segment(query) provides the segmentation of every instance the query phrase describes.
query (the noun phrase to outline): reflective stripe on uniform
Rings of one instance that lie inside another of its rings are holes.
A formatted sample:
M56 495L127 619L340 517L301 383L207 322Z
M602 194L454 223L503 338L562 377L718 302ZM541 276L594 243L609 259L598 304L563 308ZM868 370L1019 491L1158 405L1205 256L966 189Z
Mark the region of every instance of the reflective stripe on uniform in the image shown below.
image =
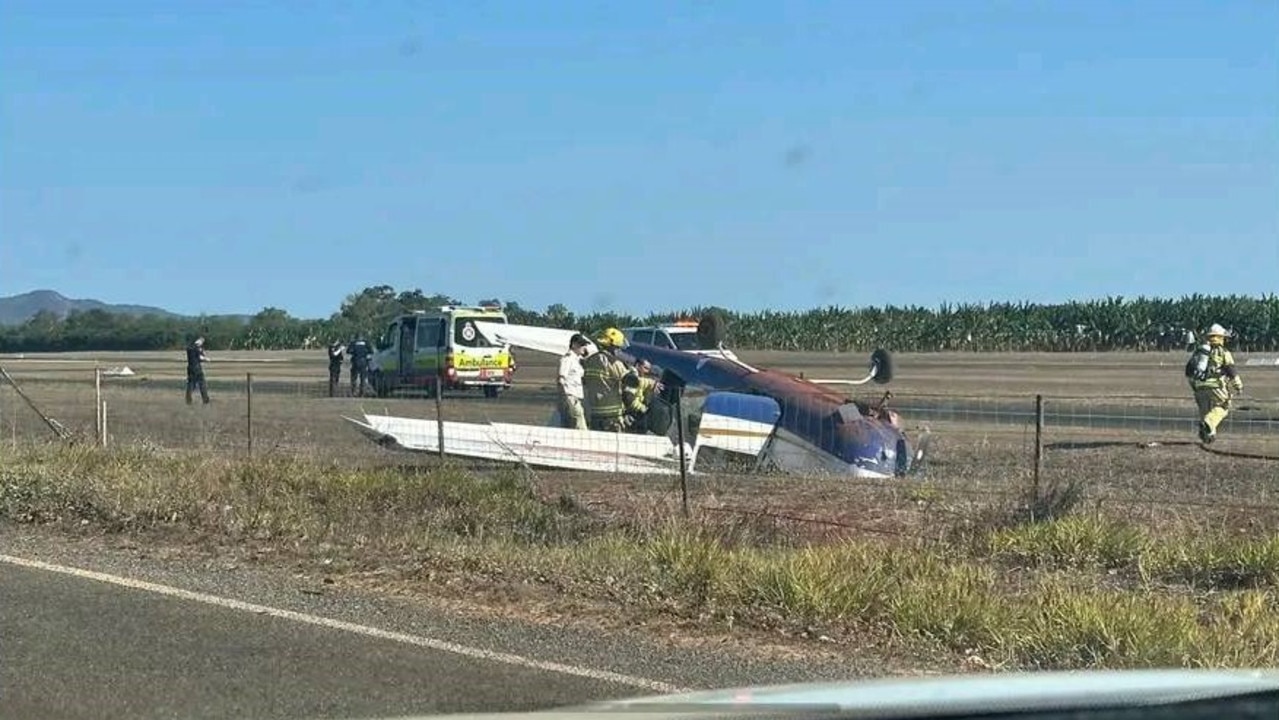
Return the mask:
M1202 380L1191 380L1191 386L1195 389L1210 389L1223 387L1224 371L1226 367L1233 367L1234 361L1230 352L1221 346L1212 346L1209 351L1208 358L1207 377Z
M614 360L607 353L600 351L583 360L583 375L582 379L585 401L591 417L616 417L624 414L625 408L621 388L622 367L620 361Z

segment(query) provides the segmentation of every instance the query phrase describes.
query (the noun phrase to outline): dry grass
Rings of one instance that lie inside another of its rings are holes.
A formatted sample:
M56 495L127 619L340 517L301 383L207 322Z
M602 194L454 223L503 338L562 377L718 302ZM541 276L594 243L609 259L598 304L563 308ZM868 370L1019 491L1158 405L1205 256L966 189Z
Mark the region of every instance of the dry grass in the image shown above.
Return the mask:
M214 383L212 407L187 407L182 400L182 355L147 353L97 357L104 366L127 364L149 379L112 379L103 383L111 444L200 449L240 457L248 450L246 398L241 371L252 370L259 390L253 397L253 444L256 452L318 454L372 467L419 460L378 450L341 419L342 415L358 417L363 410L434 419L435 403L426 399L328 398L323 351L311 353L230 353L226 359L247 360L257 356L278 362L211 364L209 374ZM1020 498L1030 492L1033 469L1033 427L1029 424L985 424L970 422L929 422L936 435L934 461L924 479L889 484L716 476L695 481L693 502L786 516L761 520L790 528L805 527L804 536L844 537L863 531L886 535L896 532L917 533L918 515L897 501L906 497L935 512L963 513L994 498ZM1151 518L1195 512L1218 523L1250 523L1263 512L1233 506L1274 505L1275 463L1214 456L1182 444L1191 438L1167 430L1139 431L1050 426L1046 432L1042 483L1049 488L1066 476L1086 477L1085 504ZM1064 389L1077 395L1091 389L1181 393L1178 367L1167 378L1151 370L1176 359L1179 354L956 354L899 356L894 392L906 403L910 393L895 386L910 384L932 391L1001 379L994 387L1001 394L1028 394L1067 377L1077 384ZM10 372L51 416L89 437L94 427L92 365L67 363L68 356L52 356L77 374L24 361L3 361ZM521 357L520 386L494 401L475 395L446 397L443 416L452 420L544 423L550 413L553 396L538 389L551 382L553 371L546 356L528 352ZM664 481L618 480L574 473L545 472L538 477L602 511L631 512L671 497ZM781 353L749 353L746 360L822 376L854 375L863 359ZM15 443L47 437L50 433L9 388L0 388L0 437ZM1272 435L1224 435L1215 447L1279 455L1279 432ZM1248 379L1251 393L1279 395L1279 370L1257 369ZM1183 414L1193 408L1184 397L1173 412ZM816 518L827 522L814 524L788 518Z
M587 601L611 617L680 617L705 630L804 631L811 635L899 644L901 650L940 649L998 667L1257 666L1279 662L1279 539L1270 532L1245 536L1194 524L1144 523L1106 513L1079 511L1049 523L1019 523L1013 506L988 501L986 515L922 510L934 532L930 538L857 536L799 547L787 532L763 528L739 515L698 512L688 521L671 512L597 514L567 495L542 496L530 478L513 470L480 474L453 467L363 469L336 462L283 456L234 461L197 452L160 455L141 449L51 448L20 448L0 469L0 516L10 521L135 535L153 541L235 548L269 564L321 564L339 578L374 571L435 594L458 580L471 597L521 588L520 594ZM918 487L881 506L925 503Z
M1275 585L1279 560L1274 463L1208 455L1175 432L1048 427L1038 497L1033 492L1033 428L1027 424L935 423L936 455L923 476L889 482L711 474L690 479L690 520L682 519L680 490L669 478L604 477L583 473L468 469L460 464L381 451L340 420L364 410L434 419L433 400L327 398L324 353L263 354L279 363L212 363L214 405L189 407L182 402L182 357L151 354L98 358L104 366L129 364L141 377L105 382L112 449L32 447L50 434L8 388L0 388L0 430L10 449L0 475L0 518L139 535L153 542L192 544L251 555L265 562L327 562L327 571L349 578L375 577L426 592L498 601L513 597L595 606L607 617L675 617L698 627L788 631L976 655L991 665L1072 667L1165 664L1264 664L1279 661ZM1172 413L1187 411L1178 353L1125 355L902 355L894 394L933 393L1168 396ZM87 436L94 430L92 364L0 360L47 412ZM475 396L444 399L447 419L543 423L550 410L551 363L526 353L515 392L494 401ZM749 352L745 360L815 376L853 377L865 360ZM1279 454L1279 437L1226 435L1216 447ZM1279 397L1279 371L1259 369L1248 375L1250 393ZM247 458L245 372L262 387L253 397L254 458Z

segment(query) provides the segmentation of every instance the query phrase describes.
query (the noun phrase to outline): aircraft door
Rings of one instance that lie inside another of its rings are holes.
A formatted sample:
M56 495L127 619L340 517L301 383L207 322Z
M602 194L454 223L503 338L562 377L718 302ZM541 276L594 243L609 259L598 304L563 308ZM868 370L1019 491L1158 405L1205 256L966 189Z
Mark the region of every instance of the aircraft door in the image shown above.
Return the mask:
M412 375L415 371L414 357L416 328L417 324L416 318L406 318L401 321L397 346L399 365L399 372L402 377Z
M429 321L423 320L417 324L416 351L423 359L430 358L428 365L433 368L432 373L438 376L444 364L442 359L446 349L446 329L448 321L442 318L437 321Z
M373 359L377 370L385 372L398 372L398 356L394 353L397 346L399 321L392 321L377 341L375 355Z

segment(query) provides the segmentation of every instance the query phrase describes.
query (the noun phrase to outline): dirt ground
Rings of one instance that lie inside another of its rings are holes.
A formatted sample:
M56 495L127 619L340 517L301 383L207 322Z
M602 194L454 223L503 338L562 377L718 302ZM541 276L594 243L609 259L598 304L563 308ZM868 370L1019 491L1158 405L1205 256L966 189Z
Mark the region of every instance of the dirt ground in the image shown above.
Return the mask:
M1184 403L1187 393L1181 372L1186 356L1182 352L1147 353L895 353L893 391L897 395L956 395L1028 397L1040 393L1054 397L1165 399ZM0 355L0 361L12 374L71 380L92 379L95 362L105 368L127 366L141 378L180 380L184 377L184 355L180 352L143 352L139 353L83 353ZM259 380L298 382L299 386L323 386L327 377L327 361L324 350L309 351L212 353L206 371L211 379L240 381L250 372ZM816 377L848 379L863 375L869 361L869 354L769 352L744 351L738 354L745 363ZM518 352L517 384L535 387L550 385L554 379L555 359L542 353ZM1279 367L1243 367L1250 395L1279 400ZM1235 359L1242 365L1254 355L1239 353Z
M378 449L341 418L366 412L435 419L436 402L427 398L328 398L326 361L322 350L309 353L212 353L207 370L215 403L208 407L183 403L184 360L181 353L78 354L0 358L0 363L47 414L88 437L95 429L93 368L128 366L135 376L103 379L109 441L243 454L251 441L254 452L297 452L368 464L440 462L436 458ZM962 419L927 424L936 437L931 458L922 476L891 482L825 478L767 478L736 474L707 474L690 480L690 504L711 513L734 513L758 533L803 526L806 535L828 537L852 532L914 537L934 532L940 518L971 514L984 507L1025 497L1034 485L1035 449L1033 424ZM1072 484L1086 488L1087 502L1122 513L1137 513L1156 521L1189 517L1201 522L1253 523L1272 515L1279 462L1209 455L1178 431L1046 427L1039 483L1043 487ZM1016 397L1031 403L1034 395L1141 401L1164 397L1172 413L1194 413L1181 376L1182 354L962 354L896 355L893 396ZM533 478L548 496L566 495L601 512L664 513L680 510L682 493L670 478L604 478L586 473L534 471ZM439 404L447 420L545 423L552 410L553 358L529 352L520 354L516 388L495 400L466 394L449 395ZM743 361L815 377L853 378L865 371L866 356L747 352ZM10 387L0 387L0 437L13 443L51 439L51 433ZM1224 437L1213 447L1249 453L1279 455L1279 434ZM1279 367L1243 367L1247 389L1254 398L1279 398ZM253 373L252 423L245 377ZM913 439L919 423L905 418ZM878 395L874 386L861 395Z

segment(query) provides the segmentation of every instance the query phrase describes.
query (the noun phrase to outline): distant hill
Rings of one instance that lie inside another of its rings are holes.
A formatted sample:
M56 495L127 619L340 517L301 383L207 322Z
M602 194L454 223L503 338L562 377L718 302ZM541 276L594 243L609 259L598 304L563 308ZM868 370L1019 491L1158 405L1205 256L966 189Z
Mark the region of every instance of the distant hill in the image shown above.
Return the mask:
M157 307L127 304L113 304L91 299L76 299L68 298L53 290L37 290L31 292L0 298L0 325L17 325L25 322L41 311L50 311L62 319L74 311L100 310L112 313L140 316L145 315L156 315L172 318L179 318L184 316ZM228 315L247 320L249 316Z

